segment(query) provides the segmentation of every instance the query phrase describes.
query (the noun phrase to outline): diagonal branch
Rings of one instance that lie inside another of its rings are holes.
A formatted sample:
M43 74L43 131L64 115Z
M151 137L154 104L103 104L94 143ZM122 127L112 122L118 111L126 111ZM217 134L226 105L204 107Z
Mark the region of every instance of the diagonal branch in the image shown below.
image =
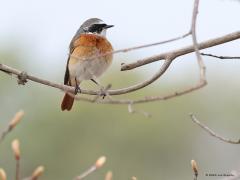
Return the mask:
M233 144L240 144L240 138L238 141L234 141L226 138L217 134L212 130L208 127L200 122L193 114L190 114L190 116L192 120L192 121L198 125L212 136L222 141Z
M183 47L183 48L167 52L156 55L146 58L138 60L136 62L128 64L124 64L120 67L122 71L129 70L157 61L164 60L166 56L171 55L176 58L193 52L195 51L193 44L189 46ZM199 50L200 50L223 44L225 43L239 39L240 39L240 31L237 31L226 35L205 41L202 42L198 44Z

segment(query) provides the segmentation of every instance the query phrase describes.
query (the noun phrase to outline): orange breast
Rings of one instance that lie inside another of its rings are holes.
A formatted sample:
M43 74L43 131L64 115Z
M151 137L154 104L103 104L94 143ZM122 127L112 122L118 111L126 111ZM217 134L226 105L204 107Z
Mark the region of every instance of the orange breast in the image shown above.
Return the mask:
M70 58L70 64L74 64L82 60L88 60L85 58L89 57L93 57L94 55L105 54L105 53L113 51L112 45L110 43L105 37L99 36L92 34L82 34L73 44L73 49L72 54L71 54L73 58ZM112 60L112 54L108 54L110 55L105 56L105 58L101 58L99 59L110 61Z

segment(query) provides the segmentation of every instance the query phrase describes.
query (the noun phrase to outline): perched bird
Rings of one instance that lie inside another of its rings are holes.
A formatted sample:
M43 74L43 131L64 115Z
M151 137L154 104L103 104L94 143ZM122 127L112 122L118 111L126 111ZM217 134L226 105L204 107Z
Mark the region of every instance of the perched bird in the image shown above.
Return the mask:
M98 56L113 51L112 45L106 38L106 30L114 25L108 25L100 19L96 18L92 18L87 20L82 24L70 43L69 53L64 80L64 85L75 86L75 94L81 90L79 86L82 81L87 80L91 80L97 84L97 78L103 74L111 64L113 57L111 53L104 56ZM67 110L71 110L74 102L74 97L66 93L62 101L61 107L62 111Z

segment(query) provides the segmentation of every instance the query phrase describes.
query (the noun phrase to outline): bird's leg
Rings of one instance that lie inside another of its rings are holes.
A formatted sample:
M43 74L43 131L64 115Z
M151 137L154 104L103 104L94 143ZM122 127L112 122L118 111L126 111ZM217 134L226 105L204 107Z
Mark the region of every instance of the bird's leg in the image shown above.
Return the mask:
M103 99L106 97L107 93L106 92L107 90L104 86L100 85L100 84L97 80L92 78L91 81L93 81L96 85L100 86L100 92L101 90L100 95L100 97L101 95Z
M101 94L103 100L106 96L106 93L103 89L101 93Z
M79 93L77 92L81 93L81 91L80 87L76 84L75 89L75 94Z
M81 90L76 78L75 79L75 94L79 93L77 92L81 93Z
M93 81L96 85L100 86L100 85L96 80L92 79L90 80Z

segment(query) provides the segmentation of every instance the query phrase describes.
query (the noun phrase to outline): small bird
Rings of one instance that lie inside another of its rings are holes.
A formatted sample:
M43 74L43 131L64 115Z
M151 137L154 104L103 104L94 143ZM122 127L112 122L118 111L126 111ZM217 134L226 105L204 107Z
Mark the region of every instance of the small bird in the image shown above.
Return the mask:
M100 19L96 18L90 18L83 23L80 27L71 41L69 48L69 55L66 68L64 80L64 84L75 87L75 94L82 91L79 86L82 81L87 80L91 80L95 83L99 85L97 78L105 72L112 62L113 56L110 52L112 52L113 48L110 42L106 38L106 30L114 25L108 25ZM70 111L73 105L74 101L74 97L66 93L62 101L61 107L62 111L66 110ZM100 56L101 54L105 54L110 53L105 56Z

